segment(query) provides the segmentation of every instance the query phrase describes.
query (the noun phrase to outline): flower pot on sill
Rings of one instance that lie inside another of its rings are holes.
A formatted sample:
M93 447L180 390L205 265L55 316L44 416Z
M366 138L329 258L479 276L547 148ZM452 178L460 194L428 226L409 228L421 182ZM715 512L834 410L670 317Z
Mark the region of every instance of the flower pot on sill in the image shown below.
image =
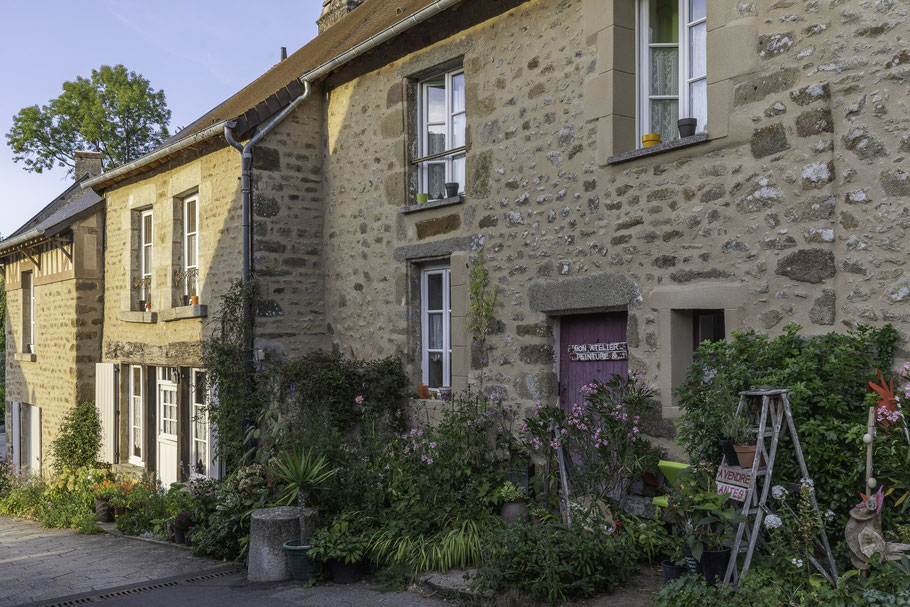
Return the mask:
M672 580L683 576L686 572L686 568L675 564L669 561L661 561L664 583L666 583Z
M755 457L756 449L756 445L733 445L738 459L739 466L742 468L752 468Z
M460 184L457 182L445 182L446 197L450 198L458 196L458 193Z
M694 136L697 126L697 118L684 118L678 120L678 127L680 138L682 138Z
M139 310L143 312L146 311L146 301L144 300L138 300Z
M186 295L184 295L183 298L183 306L187 306L191 305L191 300L190 296Z
M417 394L419 399L429 399L429 385L417 385Z
M428 202L429 198L428 193L418 193L416 197L416 201L418 205L426 204Z
M190 305L194 306L199 305L199 297L196 295L192 295L194 296L190 296Z
M307 554L312 547L311 545L299 546L300 540L297 539L286 541L283 545L288 561L292 576L297 583L307 583L313 575L313 566Z
M437 391L440 400L447 401L451 399L452 393L451 387L439 387Z
M660 134L648 134L642 135L641 139L643 148L647 148L659 144L661 140Z
M728 466L733 466L738 465L738 459L737 452L734 448L733 440L728 438L718 438L718 442L723 452L723 458Z

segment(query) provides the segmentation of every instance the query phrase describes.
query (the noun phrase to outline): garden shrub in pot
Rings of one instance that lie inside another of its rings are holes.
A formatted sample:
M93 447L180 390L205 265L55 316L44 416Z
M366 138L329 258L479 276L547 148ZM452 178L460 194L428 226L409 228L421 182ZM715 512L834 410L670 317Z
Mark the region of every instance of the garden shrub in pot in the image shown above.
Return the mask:
M354 583L362 579L363 565L369 546L369 538L361 527L363 522L357 513L345 513L335 518L329 526L317 530L312 537L312 546L307 555L312 559L326 564L331 571L332 579L335 583Z

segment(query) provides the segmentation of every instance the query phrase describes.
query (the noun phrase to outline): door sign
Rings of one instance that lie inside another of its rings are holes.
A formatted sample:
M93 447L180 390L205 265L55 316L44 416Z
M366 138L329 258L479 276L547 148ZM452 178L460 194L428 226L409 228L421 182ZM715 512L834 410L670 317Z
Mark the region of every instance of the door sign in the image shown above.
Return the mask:
M628 360L628 346L627 342L614 342L610 343L578 344L572 344L568 345L568 355L570 361L577 362L590 362L601 361Z

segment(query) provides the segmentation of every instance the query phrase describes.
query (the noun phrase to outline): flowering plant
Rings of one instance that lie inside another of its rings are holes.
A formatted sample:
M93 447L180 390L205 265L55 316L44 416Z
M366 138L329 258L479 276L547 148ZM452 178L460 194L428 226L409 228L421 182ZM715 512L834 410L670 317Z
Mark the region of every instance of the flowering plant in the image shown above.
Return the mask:
M780 569L794 582L805 581L810 575L809 564L815 560L815 541L819 531L836 516L830 509L820 516L815 509L811 500L815 492L813 480L805 476L793 492L782 485L774 485L771 489L771 495L775 510L764 518L764 526L767 532L773 557L781 563Z

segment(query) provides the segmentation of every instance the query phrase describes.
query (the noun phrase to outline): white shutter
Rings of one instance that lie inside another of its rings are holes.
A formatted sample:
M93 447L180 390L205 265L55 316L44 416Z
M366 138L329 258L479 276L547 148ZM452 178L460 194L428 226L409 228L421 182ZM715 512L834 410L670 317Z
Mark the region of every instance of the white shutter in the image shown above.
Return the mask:
M112 464L116 463L117 427L116 415L118 394L117 367L114 363L96 363L96 369L95 404L100 416L102 435L100 461Z
M41 475L41 456L42 452L41 443L41 410L38 406L30 405L29 409L29 463L31 475Z
M20 455L20 403L12 400L11 405L11 454L12 462L14 463L16 471L19 473L21 460Z

